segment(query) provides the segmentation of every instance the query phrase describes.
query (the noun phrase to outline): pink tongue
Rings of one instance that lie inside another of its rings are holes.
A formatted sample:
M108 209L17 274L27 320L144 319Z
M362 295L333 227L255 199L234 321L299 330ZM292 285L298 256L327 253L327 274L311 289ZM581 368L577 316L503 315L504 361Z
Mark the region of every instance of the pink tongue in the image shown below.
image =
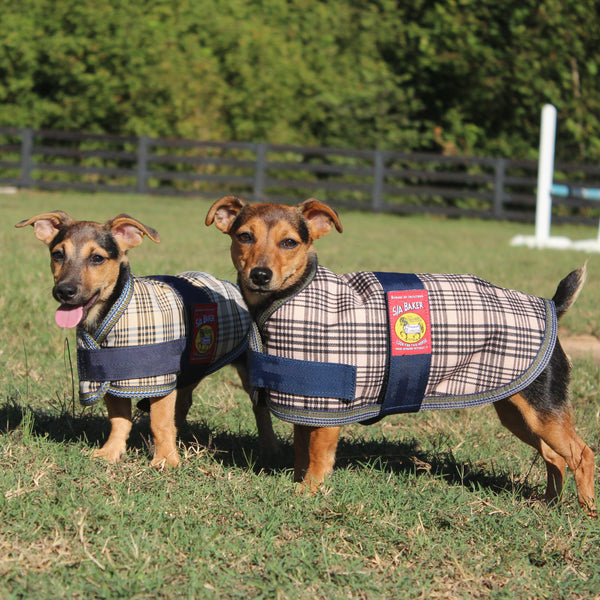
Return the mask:
M83 306L78 306L74 307L63 305L56 310L55 317L55 321L58 326L65 328L73 328L83 319Z

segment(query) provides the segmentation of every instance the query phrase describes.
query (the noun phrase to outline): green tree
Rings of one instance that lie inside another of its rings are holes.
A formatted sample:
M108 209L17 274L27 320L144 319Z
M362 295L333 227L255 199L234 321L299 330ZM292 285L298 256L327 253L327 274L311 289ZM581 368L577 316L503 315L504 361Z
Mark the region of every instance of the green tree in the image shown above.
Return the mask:
M550 101L559 110L558 158L592 161L600 159L599 4L596 0L509 0L503 4L490 0L415 0L409 4L388 0L232 0L226 3L215 0L104 0L4 0L0 18L0 125L27 126L151 136L394 149L448 153L534 157L537 153L541 105Z

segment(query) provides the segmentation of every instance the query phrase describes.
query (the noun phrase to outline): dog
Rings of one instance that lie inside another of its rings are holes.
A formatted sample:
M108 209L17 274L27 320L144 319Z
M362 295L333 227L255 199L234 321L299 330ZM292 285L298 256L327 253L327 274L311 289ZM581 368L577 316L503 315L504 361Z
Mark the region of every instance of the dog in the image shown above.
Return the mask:
M438 408L458 408L493 403L502 424L541 454L547 469L546 501L553 502L561 495L566 464L574 474L580 506L591 516L597 516L594 487L594 454L575 431L568 390L571 365L556 338L557 321L575 301L585 281L585 265L561 281L552 301L501 288L472 276L419 274L355 273L338 276L318 264L313 242L335 229L342 233L341 222L335 210L312 198L294 207L268 203L250 204L235 196L226 196L213 204L204 220L230 236L232 261L238 273L238 283L258 329L249 360L250 382L266 400L273 414L294 424L295 480L311 492L317 491L333 468L341 425L351 422L371 423L388 414Z
M243 355L246 349L251 319L237 286L202 272L188 272L175 276L136 277L131 272L127 251L141 244L145 236L157 243L161 242L158 232L124 213L102 224L90 221L77 221L62 211L54 211L23 220L16 227L33 226L35 236L49 247L54 285L52 294L60 304L55 316L56 324L68 328L77 327L77 356L81 404L90 405L104 397L111 428L108 440L92 454L115 464L124 456L132 424L131 399L139 399L138 407L150 412L150 424L154 442L154 453L151 464L157 468L178 466L180 459L176 444L176 433L185 425L194 389L202 378ZM275 452L276 441L272 430L270 413L264 405L256 405L254 409L258 430L260 451L267 456ZM243 379L245 386L244 365L237 365Z

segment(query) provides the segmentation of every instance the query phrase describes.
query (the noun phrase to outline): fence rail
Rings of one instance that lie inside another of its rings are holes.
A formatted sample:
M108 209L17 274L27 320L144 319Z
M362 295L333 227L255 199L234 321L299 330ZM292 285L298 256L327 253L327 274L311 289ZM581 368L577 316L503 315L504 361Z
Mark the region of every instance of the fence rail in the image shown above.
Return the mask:
M442 215L532 221L534 217L537 161L494 158L445 156L435 154L281 145L260 143L192 141L0 127L0 186L43 189L196 196L216 198L220 195L234 193L251 200L294 203L312 196L336 206L380 212L409 213L437 213ZM555 221L573 221L596 224L599 208L585 198L557 197L554 203ZM600 168L587 165L556 163L555 181L568 186L599 187Z

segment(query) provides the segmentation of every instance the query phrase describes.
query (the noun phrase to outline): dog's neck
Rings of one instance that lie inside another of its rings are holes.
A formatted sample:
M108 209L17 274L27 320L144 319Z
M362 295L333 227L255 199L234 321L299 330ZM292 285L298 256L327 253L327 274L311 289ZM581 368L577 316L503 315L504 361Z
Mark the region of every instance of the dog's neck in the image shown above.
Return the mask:
M131 272L129 263L126 261L120 264L119 275L109 296L105 301L99 302L89 312L80 325L81 329L90 335L94 333L99 325L103 320L122 293L126 283L130 276Z

